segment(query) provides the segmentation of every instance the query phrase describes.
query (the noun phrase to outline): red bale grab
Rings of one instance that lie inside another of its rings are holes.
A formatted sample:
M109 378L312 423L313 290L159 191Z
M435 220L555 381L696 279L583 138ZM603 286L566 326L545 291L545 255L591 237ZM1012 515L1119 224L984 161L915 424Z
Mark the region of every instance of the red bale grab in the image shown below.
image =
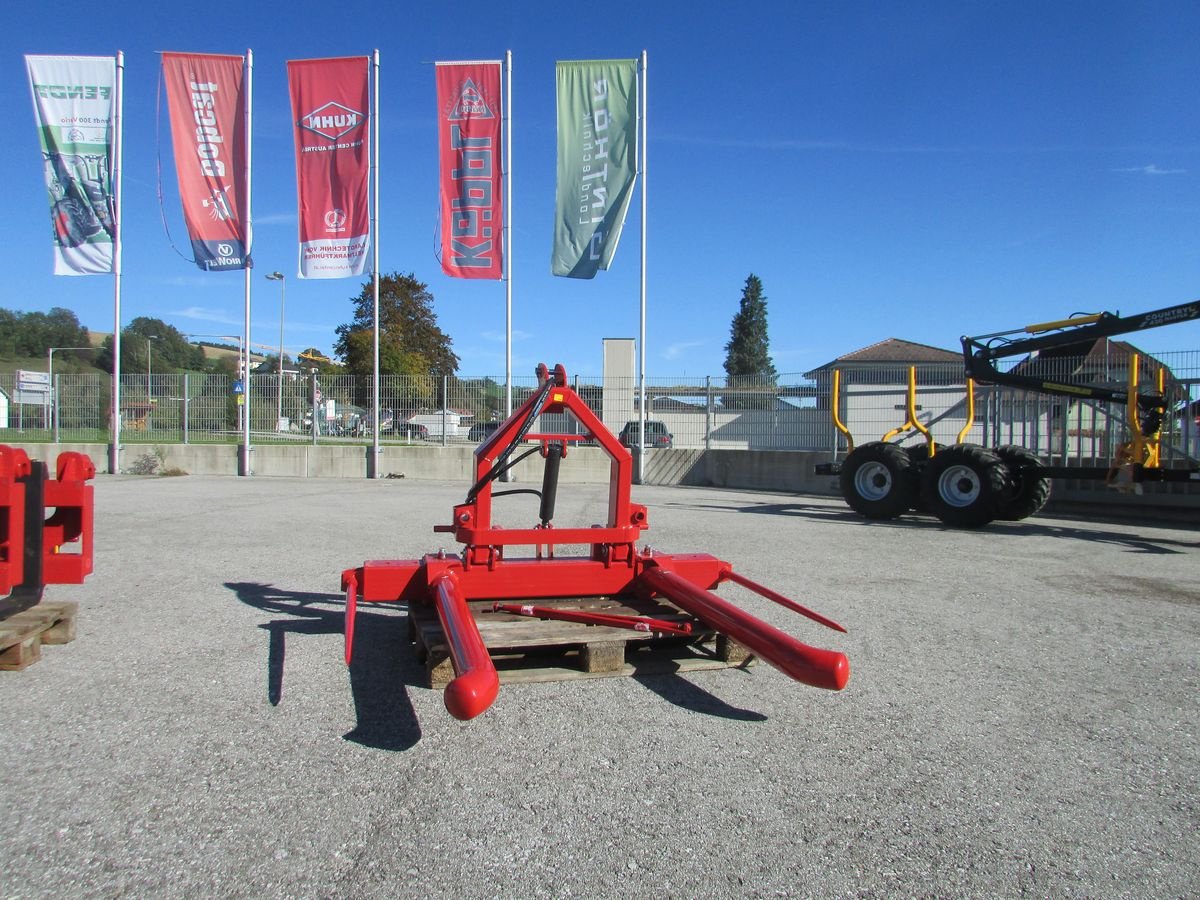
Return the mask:
M727 635L793 679L818 687L840 691L849 681L849 663L844 654L806 645L710 592L724 581L732 581L835 630L845 631L839 624L733 572L731 564L706 554L664 554L634 547L648 523L646 507L631 502L633 458L568 384L564 368L538 366L539 389L475 451L475 480L464 502L454 506L450 523L434 526L434 531L451 533L463 546L460 555L430 554L419 560L375 560L343 572L341 582L346 595L346 660L351 661L358 602L433 605L442 626L455 676L444 692L447 710L458 719L471 719L486 710L498 695L499 678L467 602L492 601L493 606L550 599L643 597L666 601L707 629ZM553 523L559 466L573 444L584 440L598 445L611 461L606 523L582 528L557 528ZM538 522L525 529L494 526L492 515L493 483L519 461L539 452L545 461ZM570 621L638 629L635 616L627 623L614 623L610 614L571 612ZM535 433L532 428L542 415L554 415L559 422L573 418L577 429ZM570 544L590 546L588 556L558 557L555 547ZM508 558L509 547L534 547L533 557ZM514 459L514 451L523 444L531 445Z

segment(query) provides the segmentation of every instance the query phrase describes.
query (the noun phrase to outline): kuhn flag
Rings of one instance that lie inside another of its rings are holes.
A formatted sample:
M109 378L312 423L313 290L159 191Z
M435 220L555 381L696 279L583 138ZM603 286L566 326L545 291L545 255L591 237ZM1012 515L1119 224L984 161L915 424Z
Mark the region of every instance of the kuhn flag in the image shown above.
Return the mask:
M55 244L55 275L103 274L113 272L116 228L113 188L113 109L116 79L116 59L109 57L75 57L25 56L38 127Z
M502 278L502 246L501 125L502 121L501 62L438 63L436 67L440 174L440 258L443 271L453 277L491 279Z
M556 212L551 274L577 278L593 278L598 270L608 268L617 247L636 178L637 152L637 60L557 62L556 69L558 146Z
M369 133L369 57L288 61L288 76L294 122L297 171L300 252L299 275L303 278L340 278L364 273L371 231L368 198L370 160Z
M206 272L249 268L246 168L247 153L243 57L176 53L161 54L181 202L196 264Z

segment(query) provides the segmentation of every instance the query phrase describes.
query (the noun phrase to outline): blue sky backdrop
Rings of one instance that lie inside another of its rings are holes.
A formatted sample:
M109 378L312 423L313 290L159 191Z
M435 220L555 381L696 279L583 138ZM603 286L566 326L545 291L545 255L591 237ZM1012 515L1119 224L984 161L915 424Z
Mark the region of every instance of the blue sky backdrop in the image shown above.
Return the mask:
M549 275L555 184L555 60L649 56L648 375L721 375L730 324L748 273L760 276L768 299L771 352L780 373L804 372L846 352L893 336L955 350L960 335L992 332L1082 311L1138 312L1200 297L1200 4L1179 3L907 2L697 4L671 2L386 4L298 2L221 6L120 2L88 12L10 12L0 43L8 88L0 97L8 137L1 145L7 261L0 306L25 312L67 306L93 330L112 331L112 277L53 277L48 213L23 54L104 55L126 52L123 321L154 315L188 333L238 333L244 316L241 273L204 273L172 251L161 224L158 180L173 238L186 252L156 50L254 54L253 342L278 344L280 286L261 277L277 269L287 273L285 348L331 350L336 326L349 321L360 280L307 281L296 278L296 195L285 60L382 52L380 269L413 273L429 285L465 376L504 373L504 285L445 278L436 259L437 153L433 60L513 57L514 371L526 375L538 361L563 362L571 373L599 374L602 338L637 336L641 227L636 194L613 268L586 282ZM1135 336L1146 351L1200 348L1200 323Z

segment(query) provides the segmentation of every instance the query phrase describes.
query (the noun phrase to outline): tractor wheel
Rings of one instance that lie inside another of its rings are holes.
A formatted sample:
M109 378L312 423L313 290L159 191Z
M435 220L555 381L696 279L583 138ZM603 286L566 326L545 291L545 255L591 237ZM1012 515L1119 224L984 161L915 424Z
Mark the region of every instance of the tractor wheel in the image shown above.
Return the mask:
M892 519L904 513L912 506L914 499L914 481L911 475L912 464L904 450L894 445L882 442L870 442L857 448L848 455L841 467L839 484L844 498L849 506L869 519Z
M998 455L978 445L960 444L941 449L924 467L921 483L921 496L928 509L947 525L970 528L983 526L998 516L1005 498L1009 496L1010 482L1007 468Z
M1030 450L1016 445L1004 445L996 448L995 452L1008 468L1011 482L1010 492L1002 504L998 518L1010 521L1017 521L1036 514L1048 500L1051 489L1050 479L1036 474L1034 470L1042 465L1040 458Z
M101 226L86 204L76 198L68 196L56 202L52 210L52 216L59 244L63 247L76 247L82 245L93 235L101 231Z

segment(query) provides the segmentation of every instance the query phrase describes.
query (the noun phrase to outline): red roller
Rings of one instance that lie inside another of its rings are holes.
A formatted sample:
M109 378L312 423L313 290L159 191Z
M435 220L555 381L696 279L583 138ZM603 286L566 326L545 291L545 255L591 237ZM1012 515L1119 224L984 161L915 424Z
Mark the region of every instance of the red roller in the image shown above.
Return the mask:
M639 580L718 631L726 634L781 671L798 681L816 687L835 690L844 689L849 677L849 663L845 654L809 646L751 615L708 591L702 589L676 574L651 564L642 571Z
M478 716L494 702L499 690L499 677L467 604L453 576L444 574L432 581L436 609L446 638L451 659L456 676L445 689L444 700L447 710L457 719L468 720Z

